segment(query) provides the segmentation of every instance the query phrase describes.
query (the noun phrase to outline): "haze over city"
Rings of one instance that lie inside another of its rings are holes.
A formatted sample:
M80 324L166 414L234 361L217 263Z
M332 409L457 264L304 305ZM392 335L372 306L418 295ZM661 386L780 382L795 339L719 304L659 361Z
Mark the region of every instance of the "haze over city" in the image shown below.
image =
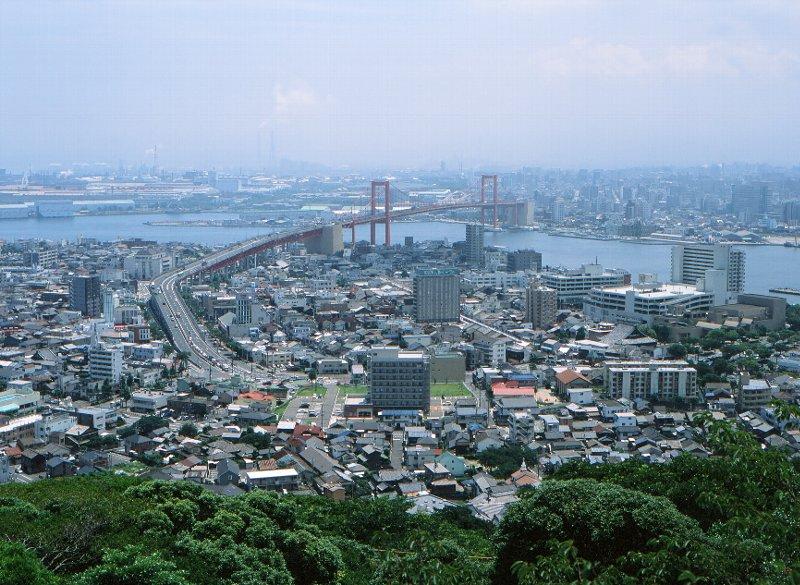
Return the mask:
M0 164L16 170L99 162L137 164L150 159L155 145L162 167L259 168L271 156L335 167L433 167L538 165L571 168L610 168L643 165L688 165L740 161L794 166L800 147L800 5L794 2L557 2L548 0L525 2L188 2L141 1L102 3L33 1L0 4Z

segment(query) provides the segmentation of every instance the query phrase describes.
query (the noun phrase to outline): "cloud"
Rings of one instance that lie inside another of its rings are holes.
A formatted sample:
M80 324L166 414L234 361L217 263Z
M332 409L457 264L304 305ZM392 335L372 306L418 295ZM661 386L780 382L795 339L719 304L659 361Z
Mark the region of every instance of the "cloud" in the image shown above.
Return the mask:
M795 51L783 48L778 50L756 44L737 44L725 42L647 47L630 44L599 42L578 36L565 44L535 50L531 57L531 65L539 72L556 77L584 77L627 78L649 76L657 78L717 76L730 77L784 77L800 72L800 55Z
M316 94L310 88L303 86L285 87L281 84L276 84L274 91L274 111L277 116L288 116L313 107L317 105L318 101Z

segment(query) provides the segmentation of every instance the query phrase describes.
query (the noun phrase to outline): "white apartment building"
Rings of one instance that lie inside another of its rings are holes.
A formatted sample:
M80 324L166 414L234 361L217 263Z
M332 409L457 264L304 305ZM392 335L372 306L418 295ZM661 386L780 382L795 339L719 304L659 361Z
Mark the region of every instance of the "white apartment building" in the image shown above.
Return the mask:
M745 285L745 252L734 249L730 244L715 244L711 245L697 244L680 244L673 247L672 252L672 282L695 285L700 280L709 278L708 271L722 271L722 286L729 292L742 292Z
M97 380L107 380L115 384L119 382L122 373L123 361L123 347L111 346L101 344L90 346L89 353L89 372L92 379Z
M573 304L582 302L592 289L610 286L621 286L630 282L630 274L623 270L605 270L601 264L585 264L576 270L555 271L540 273L540 280L541 284L556 291L559 304Z
M491 287L497 289L505 289L513 287L523 287L527 285L529 281L529 275L524 272L493 272L471 271L463 274L464 283L469 287L476 288L482 288Z
M638 399L664 401L691 400L698 398L697 371L684 361L617 361L606 363L604 371L605 388L612 398Z
M592 289L584 303L583 309L586 316L595 321L605 321L622 322L631 324L650 323L658 316L671 315L688 315L694 317L703 317L716 304L714 295L703 291L692 285L653 283L640 283L640 284Z

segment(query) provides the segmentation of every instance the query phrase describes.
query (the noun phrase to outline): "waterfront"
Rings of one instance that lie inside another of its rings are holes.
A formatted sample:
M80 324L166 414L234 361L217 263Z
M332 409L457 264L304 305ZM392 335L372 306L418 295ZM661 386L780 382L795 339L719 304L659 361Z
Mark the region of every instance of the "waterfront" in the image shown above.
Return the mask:
M192 227L145 225L149 221L169 219L176 221L235 219L239 215L232 213L171 214L153 214L106 216L79 216L68 218L5 220L0 223L0 239L11 241L30 238L46 238L54 241L67 240L73 241L80 236L110 241L134 237L161 242L198 242L213 246L227 244L275 230L256 227ZM532 248L542 253L545 265L574 267L597 260L605 266L623 268L631 272L635 281L640 273L656 273L662 280L670 277L670 244L646 244L618 241L605 241L560 237L532 231L508 231L503 232L487 232L485 238L486 245L502 246L509 250ZM768 294L770 288L785 287L800 288L800 249L777 246L744 246L747 257L746 279L748 292ZM440 239L452 242L464 239L464 224L441 222L397 222L392 225L394 243L402 243L406 236L412 236L417 241ZM357 239L369 239L369 227L365 224L357 229ZM382 242L383 226L377 227L378 241ZM344 230L344 239L349 242L350 230Z

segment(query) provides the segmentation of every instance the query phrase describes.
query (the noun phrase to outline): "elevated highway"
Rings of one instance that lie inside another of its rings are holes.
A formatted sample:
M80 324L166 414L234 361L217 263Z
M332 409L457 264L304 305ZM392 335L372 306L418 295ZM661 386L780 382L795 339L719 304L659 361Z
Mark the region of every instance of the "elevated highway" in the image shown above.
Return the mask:
M248 379L261 379L268 376L267 372L252 364L231 358L228 352L214 344L205 328L199 324L181 296L181 282L203 274L216 272L272 248L321 236L324 226L318 225L253 238L236 244L160 276L154 280L150 286L151 297L150 306L176 350L187 354L189 363L208 374L210 378L226 378L236 373ZM516 205L518 202L478 202L463 201L397 210L390 217L387 213L382 217L376 214L356 216L342 223L342 227L354 229L356 225L383 223L398 218L441 211L475 208L483 210L494 207Z

